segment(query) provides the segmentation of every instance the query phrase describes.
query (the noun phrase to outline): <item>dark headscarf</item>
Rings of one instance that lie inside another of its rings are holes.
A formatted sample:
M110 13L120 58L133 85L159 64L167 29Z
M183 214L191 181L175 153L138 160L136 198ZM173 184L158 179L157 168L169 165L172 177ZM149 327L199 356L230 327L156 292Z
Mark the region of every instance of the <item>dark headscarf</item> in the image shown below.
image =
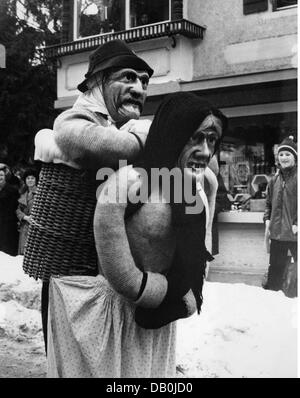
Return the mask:
M190 93L178 92L180 93L170 94L164 98L156 113L147 138L143 155L144 165L147 171L154 167L159 168L166 167L171 170L176 164L178 158L183 148L190 138L209 114L213 114L221 120L223 129L223 136L227 126L227 118L216 108L206 101L194 94Z
M147 171L150 188L151 168L165 168L171 169L175 167L180 154L190 138L209 114L215 115L221 120L223 135L227 127L227 118L216 108L206 101L194 94L181 92L166 96L159 107L152 122L145 146L143 161L143 166ZM186 214L186 203L174 203L171 196L172 220L176 234L176 250L170 272L174 274L178 291L183 296L186 292L186 284L181 281L187 281L195 296L199 313L202 302L202 289L205 272L206 261L213 259L205 247L205 211L198 215ZM217 142L215 150L217 150L220 142Z

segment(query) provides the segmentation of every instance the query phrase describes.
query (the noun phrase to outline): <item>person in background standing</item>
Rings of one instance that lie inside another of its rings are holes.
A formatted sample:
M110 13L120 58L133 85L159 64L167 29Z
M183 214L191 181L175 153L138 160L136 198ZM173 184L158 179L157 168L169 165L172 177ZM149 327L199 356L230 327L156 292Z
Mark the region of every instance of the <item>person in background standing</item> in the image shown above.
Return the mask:
M31 221L31 217L30 215L33 202L37 187L37 172L33 169L27 169L23 176L24 186L23 186L21 195L18 201L18 207L16 211L17 216L19 221L19 237L18 254L23 255L27 237L29 225Z
M13 256L17 255L18 236L17 225L17 218L15 213L17 206L18 195L18 191L16 187L8 182L10 178L11 174L10 170L8 166L4 164L0 164L0 250L8 254Z
M282 287L288 255L289 249L295 261L297 261L297 146L291 135L282 141L278 148L278 157L279 169L275 176L269 181L267 191L266 206L264 215L266 243L270 240L270 257L267 281L263 286L265 289L279 291Z

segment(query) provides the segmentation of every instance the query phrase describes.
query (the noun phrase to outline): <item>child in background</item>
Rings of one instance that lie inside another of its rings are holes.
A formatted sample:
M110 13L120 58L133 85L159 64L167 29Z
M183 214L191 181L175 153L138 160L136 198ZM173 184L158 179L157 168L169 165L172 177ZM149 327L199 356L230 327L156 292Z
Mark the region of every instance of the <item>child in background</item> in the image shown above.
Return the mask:
M278 148L278 157L279 169L275 176L270 180L267 190L266 207L264 215L266 243L270 241L270 257L267 281L263 286L265 289L278 291L282 289L284 274L288 257L289 250L293 257L294 261L297 261L297 146L291 135L282 141Z

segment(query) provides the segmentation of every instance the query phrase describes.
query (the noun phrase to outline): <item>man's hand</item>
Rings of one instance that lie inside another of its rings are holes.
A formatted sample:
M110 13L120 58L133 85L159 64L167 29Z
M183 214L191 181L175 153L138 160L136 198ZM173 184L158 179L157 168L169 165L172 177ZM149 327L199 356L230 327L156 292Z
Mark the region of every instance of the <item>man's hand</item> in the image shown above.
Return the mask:
M151 120L145 119L135 120L137 119L131 119L120 128L121 131L124 130L135 134L138 135L141 140L143 145L145 145L145 142L152 122Z
M42 129L36 134L35 139L35 160L40 160L47 163L52 162L56 159L62 159L63 155L61 151L57 145L54 138L54 131L49 129Z
M297 225L292 225L292 230L293 234L297 234L297 229L298 231Z
M42 129L36 134L35 139L35 147L34 160L41 161L47 163L64 163L74 168L79 168L79 166L73 162L67 159L66 157L60 149L55 140L55 131L48 129Z

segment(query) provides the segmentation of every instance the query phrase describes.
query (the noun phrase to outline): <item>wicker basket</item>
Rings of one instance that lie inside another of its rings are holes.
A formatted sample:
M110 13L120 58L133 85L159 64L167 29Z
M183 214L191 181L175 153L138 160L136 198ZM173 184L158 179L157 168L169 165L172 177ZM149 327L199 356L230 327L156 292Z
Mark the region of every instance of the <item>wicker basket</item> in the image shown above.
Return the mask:
M43 163L41 170L38 186L31 213L32 221L29 228L27 242L25 248L23 267L25 273L34 278L48 281L51 275L97 275L97 256L95 246L93 230L93 220L96 203L96 196L97 182L94 173L79 170L60 164L49 164Z

